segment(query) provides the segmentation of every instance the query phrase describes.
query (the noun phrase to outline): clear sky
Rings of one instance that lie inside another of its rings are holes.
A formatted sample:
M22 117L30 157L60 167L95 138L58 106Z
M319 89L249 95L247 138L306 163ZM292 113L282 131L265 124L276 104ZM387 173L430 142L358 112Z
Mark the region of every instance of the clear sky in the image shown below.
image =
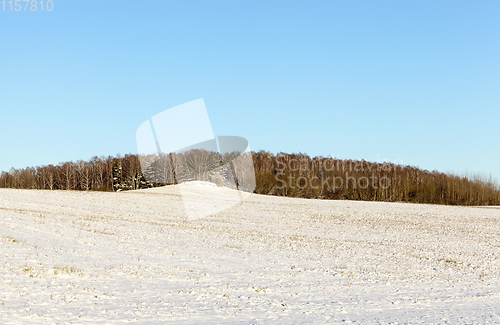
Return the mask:
M81 1L53 0L53 11L11 11L7 2L5 12L0 2L0 170L88 159L93 156L137 153L135 131L145 120L171 107L203 97L216 135L245 136L253 150L293 152L376 161L396 161L430 170L492 174L500 179L500 1L247 1Z

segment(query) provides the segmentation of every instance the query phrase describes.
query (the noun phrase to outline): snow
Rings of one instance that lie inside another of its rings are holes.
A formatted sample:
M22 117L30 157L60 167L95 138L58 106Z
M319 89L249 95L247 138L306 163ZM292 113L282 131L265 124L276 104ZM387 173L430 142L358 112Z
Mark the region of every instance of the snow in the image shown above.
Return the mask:
M115 193L0 189L0 324L34 323L40 324L71 323L162 323L181 324L342 323L500 323L500 209L370 202L312 200L253 195L225 210L197 220L187 220L179 186ZM217 188L207 184L193 184L182 189L183 196L188 190L197 199L200 209L218 202L220 195L234 190Z

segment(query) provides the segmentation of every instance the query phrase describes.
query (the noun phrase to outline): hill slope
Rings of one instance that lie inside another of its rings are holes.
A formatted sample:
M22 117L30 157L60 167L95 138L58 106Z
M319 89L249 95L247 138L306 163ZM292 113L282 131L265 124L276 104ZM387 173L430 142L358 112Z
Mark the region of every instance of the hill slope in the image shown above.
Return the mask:
M202 219L188 221L183 214L182 202L177 186L116 193L0 189L0 322L48 323L63 322L87 323L140 320L144 322L189 323L289 323L354 321L359 322L422 322L479 323L500 322L500 247L500 209L354 201L312 200L255 195L230 209ZM217 189L199 186L197 194L209 199Z

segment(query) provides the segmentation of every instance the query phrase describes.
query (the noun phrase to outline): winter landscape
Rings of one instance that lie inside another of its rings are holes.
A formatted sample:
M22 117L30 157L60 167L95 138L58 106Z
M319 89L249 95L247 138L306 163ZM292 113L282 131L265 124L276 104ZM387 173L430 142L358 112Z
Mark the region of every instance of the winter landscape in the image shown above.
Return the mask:
M42 324L153 323L190 324L268 324L347 323L372 324L465 323L469 324L500 323L500 208L469 207L339 200L315 200L253 195L229 209L201 219L189 221L185 216L178 186L121 192L48 191L0 189L0 324L32 323ZM199 208L215 203L229 191L206 183L193 183L189 190L199 198Z

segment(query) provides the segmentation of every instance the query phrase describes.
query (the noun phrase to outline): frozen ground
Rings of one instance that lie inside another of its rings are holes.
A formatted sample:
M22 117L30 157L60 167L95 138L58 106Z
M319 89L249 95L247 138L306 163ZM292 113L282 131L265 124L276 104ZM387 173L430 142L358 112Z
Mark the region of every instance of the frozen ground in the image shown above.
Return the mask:
M205 323L255 324L268 323L412 323L500 323L500 209L368 202L305 200L254 195L227 211L189 222L184 216L178 188L169 187L142 191L114 193L46 191L0 190L0 324L33 323L41 324L72 323L163 323L182 324ZM200 208L212 201L220 189L200 186L192 190L200 199Z

